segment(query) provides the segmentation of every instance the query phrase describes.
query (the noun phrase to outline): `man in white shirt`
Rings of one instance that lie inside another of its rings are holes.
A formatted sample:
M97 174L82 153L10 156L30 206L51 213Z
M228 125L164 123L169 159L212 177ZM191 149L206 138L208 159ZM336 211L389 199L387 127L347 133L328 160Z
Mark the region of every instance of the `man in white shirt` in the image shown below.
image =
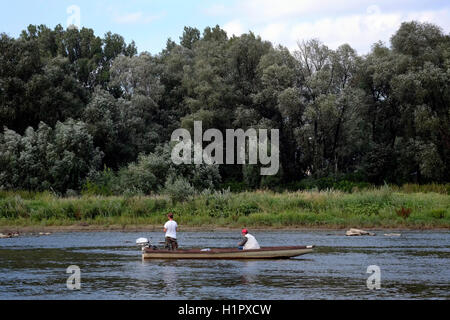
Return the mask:
M240 249L247 250L256 249L260 249L259 243L258 243L256 239L253 235L249 234L247 229L243 229L242 231L243 239L238 245Z
M178 247L177 239L177 235L176 234L178 225L177 224L173 219L173 213L169 213L168 215L169 221L166 222L164 226L165 238L165 247L170 250L176 250Z

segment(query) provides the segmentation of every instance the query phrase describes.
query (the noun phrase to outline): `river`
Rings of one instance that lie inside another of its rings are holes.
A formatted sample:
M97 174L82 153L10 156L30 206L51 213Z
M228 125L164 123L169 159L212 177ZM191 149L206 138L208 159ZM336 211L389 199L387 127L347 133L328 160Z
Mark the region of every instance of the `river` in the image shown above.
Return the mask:
M197 300L201 299L290 300L315 299L450 299L450 231L374 231L377 236L346 237L343 231L251 231L257 238L261 246L316 245L314 253L286 260L239 261L215 260L168 260L142 261L140 249L135 246L135 239L144 236L156 243L163 240L163 234L156 232L90 232L56 233L46 236L27 235L10 239L0 239L0 299L61 299L66 300L91 299L153 299L176 300L180 299ZM182 248L199 247L234 247L240 239L239 232L225 231L203 232L179 232L179 243ZM80 268L81 289L69 290L66 283L69 276L66 269L74 264ZM378 275L367 272L369 266L379 266L380 289L368 289L367 278ZM401 236L386 236L385 233L401 233Z

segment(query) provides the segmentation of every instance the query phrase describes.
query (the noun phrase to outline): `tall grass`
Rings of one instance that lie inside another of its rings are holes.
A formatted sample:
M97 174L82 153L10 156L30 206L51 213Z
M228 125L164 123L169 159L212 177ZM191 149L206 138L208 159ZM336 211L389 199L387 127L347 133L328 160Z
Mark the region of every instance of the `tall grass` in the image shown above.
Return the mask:
M89 196L62 198L50 193L18 192L0 191L0 225L6 226L15 225L25 226L30 225L51 225L55 226L74 225L81 223L97 225L159 225L164 222L168 211L174 212L177 220L181 226L212 226L235 227L241 226L258 227L406 227L416 228L431 227L450 228L450 197L438 187L433 187L426 193L416 191L415 187L404 187L409 191L386 186L381 188L375 188L347 193L340 191L304 191L277 193L269 191L258 191L237 193L223 192L205 192L185 202L173 202L170 197L162 196L107 197L101 196ZM411 214L407 217L397 214L402 208L411 210Z

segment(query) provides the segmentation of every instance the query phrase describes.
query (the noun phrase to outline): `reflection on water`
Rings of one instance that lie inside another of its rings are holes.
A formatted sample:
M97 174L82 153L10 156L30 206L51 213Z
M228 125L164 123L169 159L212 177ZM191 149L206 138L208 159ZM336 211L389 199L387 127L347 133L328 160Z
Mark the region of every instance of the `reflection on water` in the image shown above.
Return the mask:
M18 238L0 240L0 299L251 299L267 299L271 300L294 299L450 299L450 272L448 268L450 260L450 232L417 231L403 232L401 237L344 237L342 231L282 231L255 232L254 232L262 246L303 245L315 244L318 248L311 254L284 260L142 260L140 250L133 245L135 239L145 236L157 243L161 237L160 233L99 232L95 233L60 233L45 237L26 236ZM239 237L239 232L182 232L179 241L184 248L201 247L204 243L211 247L234 247ZM81 291L71 291L66 288L66 267L77 264L81 269ZM369 265L378 265L381 270L381 289L376 291L367 290L366 281L369 276L366 272Z
M162 276L165 287L165 291L167 295L171 296L175 296L177 295L178 287L178 280L175 266L167 265L162 267Z
M258 261L250 260L246 260L248 261L243 261L242 272L242 282L244 285L247 284L251 284L256 282L258 274Z

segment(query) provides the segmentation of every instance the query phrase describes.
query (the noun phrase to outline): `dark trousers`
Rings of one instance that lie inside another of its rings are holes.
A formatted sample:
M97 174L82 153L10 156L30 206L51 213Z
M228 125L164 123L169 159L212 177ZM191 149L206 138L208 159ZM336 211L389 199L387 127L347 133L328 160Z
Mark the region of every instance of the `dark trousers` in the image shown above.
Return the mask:
M169 250L177 250L178 246L177 240L173 238L169 237L166 237L165 240L165 248Z

